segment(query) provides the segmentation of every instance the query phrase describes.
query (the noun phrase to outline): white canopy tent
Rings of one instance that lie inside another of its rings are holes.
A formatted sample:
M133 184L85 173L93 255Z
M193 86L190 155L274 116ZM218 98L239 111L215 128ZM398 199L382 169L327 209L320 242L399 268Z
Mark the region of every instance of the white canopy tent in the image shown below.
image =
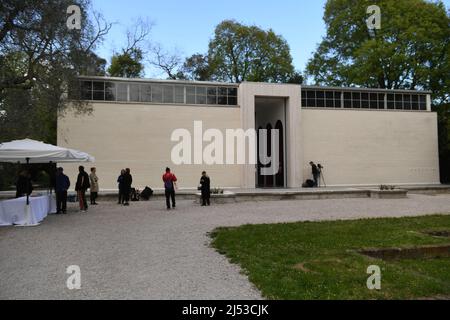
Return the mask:
M95 158L86 153L79 151L60 147L29 139L22 140L17 140L0 144L0 162L13 163L24 163L28 164L47 163L67 163L90 162L95 162ZM27 218L26 226L33 226L38 225L31 211L29 199L27 195L25 210Z
M95 162L95 158L86 153L79 151L60 147L29 139L22 140L18 140L4 143L0 143L0 162L17 163L63 163L86 162Z

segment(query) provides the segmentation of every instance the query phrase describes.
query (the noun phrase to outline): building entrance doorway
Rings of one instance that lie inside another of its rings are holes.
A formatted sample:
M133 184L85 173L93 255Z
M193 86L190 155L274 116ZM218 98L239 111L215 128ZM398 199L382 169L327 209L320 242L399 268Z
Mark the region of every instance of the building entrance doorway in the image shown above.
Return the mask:
M278 161L279 165L273 171L278 173L270 175L263 174L263 169L272 166L272 163L264 165L259 157L256 172L256 188L283 188L287 187L286 174L287 176L286 167L287 169L286 160L286 99L282 98L262 97L256 97L255 102L255 117L257 130L266 129L267 131L267 141L265 142L267 145L267 156L273 158L272 152L276 152L276 147L272 145L272 135L274 134L274 130L278 130ZM258 156L260 153L260 135L258 134L257 148Z

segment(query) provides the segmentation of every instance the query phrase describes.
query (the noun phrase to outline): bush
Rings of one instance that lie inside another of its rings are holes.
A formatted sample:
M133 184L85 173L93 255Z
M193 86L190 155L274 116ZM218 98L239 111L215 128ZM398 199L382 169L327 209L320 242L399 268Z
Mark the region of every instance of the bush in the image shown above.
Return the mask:
M381 191L392 191L396 189L396 187L394 186L385 185L381 185L380 188Z

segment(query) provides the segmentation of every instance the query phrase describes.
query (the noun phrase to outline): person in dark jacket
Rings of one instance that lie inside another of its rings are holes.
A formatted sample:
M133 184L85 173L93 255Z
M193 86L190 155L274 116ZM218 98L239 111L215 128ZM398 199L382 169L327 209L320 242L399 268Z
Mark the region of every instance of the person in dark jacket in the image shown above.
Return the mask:
M210 179L206 172L204 172L206 171L202 172L202 176L200 180L200 186L202 201L202 206L210 206L210 197L211 193L210 186Z
M20 172L19 176L16 182L16 198L24 197L28 195L28 196L32 194L33 189L31 181L31 176L28 171L23 171L21 172Z
M122 169L120 174L117 180L119 192L119 195L118 204L121 205L124 203L124 185L124 181L123 179L125 174L125 170L123 169Z
M127 168L123 177L123 192L124 202L124 206L129 206L130 194L131 193L132 181L133 181L131 173L129 168Z
M314 186L316 189L319 185L320 171L316 164L314 162L310 162L310 164L312 168L312 173L314 181Z
M89 176L85 171L83 166L79 166L79 172L76 183L75 190L77 193L79 201L79 204L81 212L85 212L88 210L88 206L86 200L86 192L90 187Z
M61 212L66 215L67 211L67 190L69 189L70 185L70 181L68 177L68 176L63 173L63 168L57 168L55 188L56 194L57 210L57 214L61 214Z

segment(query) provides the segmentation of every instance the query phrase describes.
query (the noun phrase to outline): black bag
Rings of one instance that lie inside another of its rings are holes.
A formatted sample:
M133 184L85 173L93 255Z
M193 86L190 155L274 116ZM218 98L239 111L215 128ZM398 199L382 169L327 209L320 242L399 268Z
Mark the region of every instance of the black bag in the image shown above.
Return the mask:
M148 187L147 187L141 192L140 197L142 200L146 201L150 200L150 199L153 194L154 193L152 189Z
M139 190L135 189L136 188L131 188L131 201L134 202L140 201L140 195Z
M306 180L306 181L303 185L304 188L313 188L314 186L314 181L313 181L309 179L310 180Z

